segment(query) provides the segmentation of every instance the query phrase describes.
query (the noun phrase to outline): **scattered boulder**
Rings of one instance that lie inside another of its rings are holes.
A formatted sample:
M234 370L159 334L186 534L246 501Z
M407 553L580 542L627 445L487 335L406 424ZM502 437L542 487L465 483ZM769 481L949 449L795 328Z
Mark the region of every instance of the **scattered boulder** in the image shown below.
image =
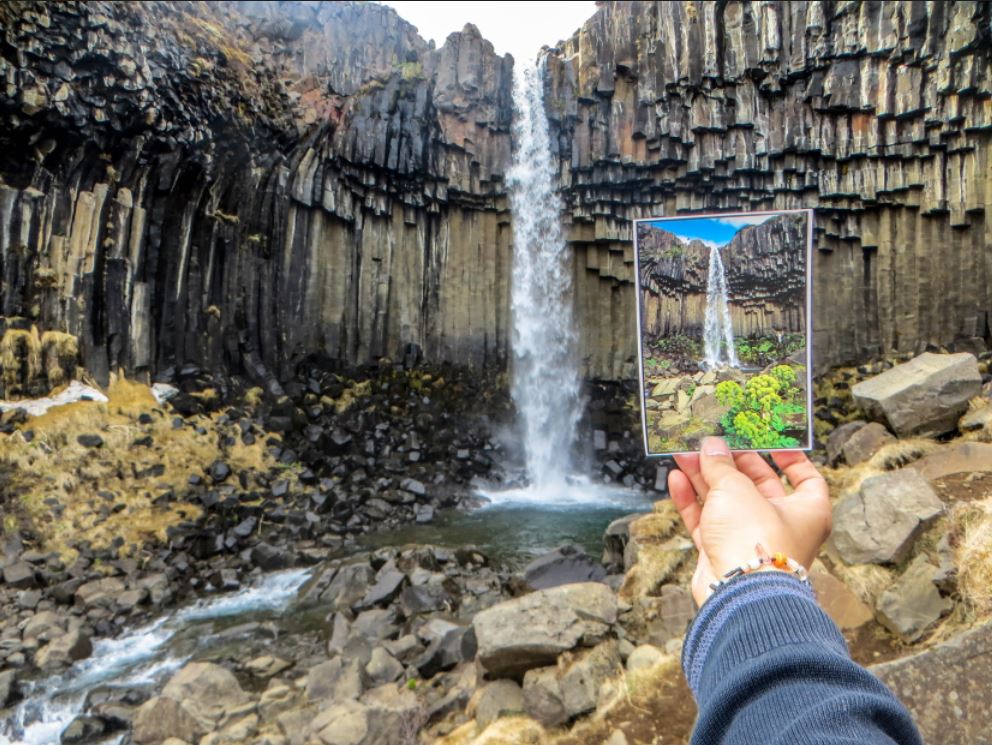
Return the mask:
M61 734L60 740L63 745L78 744L100 740L107 729L105 724L100 718L89 716L80 716L75 718Z
M530 562L523 570L524 583L532 590L540 590L577 582L602 581L607 576L604 567L592 560L581 548L571 545L565 545L552 550Z
M306 678L305 690L307 699L312 702L339 701L357 699L365 689L363 671L357 662L348 662L340 657L335 657L310 669Z
M565 655L559 662L562 698L566 715L571 718L595 709L599 699L599 692L602 684L618 675L622 668L616 640L608 640L589 650L581 651L573 655Z
M117 599L126 589L124 582L114 576L85 583L78 588L75 593L76 604L87 610L94 607L111 608Z
M817 602L840 629L845 630L858 628L871 621L874 615L871 608L867 605L844 584L830 573L821 561L815 560L810 568L809 577L817 598Z
M960 417L967 411L969 400L980 394L982 381L975 356L969 353L947 354L925 353L908 362L894 367L883 373L853 386L852 393L856 404L871 418L886 422L891 430L900 437L921 436L937 436L954 430Z
M525 712L542 724L549 727L557 726L567 721L568 717L564 703L564 699L557 667L552 666L532 669L527 671L524 676L522 690Z
M524 711L524 701L521 686L512 680L502 679L485 684L478 692L475 703L475 719L480 727L485 727L491 722L501 716Z
M868 460L878 452L883 446L897 441L883 425L877 422L871 422L860 428L848 437L842 448L844 460L850 466L854 466Z
M975 442L966 442L942 448L938 451L925 456L907 466L918 472L923 478L929 481L959 473L969 473L992 472L992 444Z
M617 600L613 592L604 585L596 583L579 583L542 590L498 604L476 614L473 623L478 644L478 658L483 670L496 677L515 677L532 668L553 662L559 654L581 644L591 646L604 638L617 617Z
M41 671L50 672L69 666L75 661L87 658L92 652L92 645L89 635L78 629L71 629L66 633L50 642L36 652L35 663Z
M953 600L942 597L934 583L939 568L931 564L926 554L920 554L890 588L881 595L877 603L877 613L879 622L906 642L914 642L920 639L928 629L953 607Z
M15 670L5 670L0 672L0 710L1 710L14 703L20 698L17 682Z
M199 738L209 730L199 720L192 716L182 704L167 696L157 696L142 704L135 715L132 732L132 738L137 745L160 745L170 738L177 738L182 741L190 743L199 742Z
M381 647L377 647L372 650L370 660L365 667L365 671L371 684L375 686L395 681L403 675L404 669L403 665L385 649Z
M34 567L24 561L15 561L3 568L3 578L6 583L12 587L18 589L26 589L38 586L38 581Z
M602 562L609 572L622 572L624 568L624 555L627 544L630 538L630 524L644 515L635 512L634 514L624 516L613 521L607 526L603 536L604 548Z
M213 663L203 662L191 662L176 672L163 689L162 695L180 703L187 713L197 721L206 732L212 730L233 711L238 711L252 700L243 690L234 675L224 667Z
M825 449L826 449L827 465L834 466L838 463L843 455L843 448L849 438L867 424L860 420L845 423L833 429L828 436Z
M925 479L912 469L902 469L864 480L857 493L844 498L834 506L833 544L844 561L850 564L865 563L898 563L908 554L917 535L944 511L944 505Z
M921 653L871 667L871 671L890 687L911 712L925 742L942 743L980 743L988 740L988 724L992 716L992 701L989 696L988 682L992 677L992 624L986 624L960 634Z

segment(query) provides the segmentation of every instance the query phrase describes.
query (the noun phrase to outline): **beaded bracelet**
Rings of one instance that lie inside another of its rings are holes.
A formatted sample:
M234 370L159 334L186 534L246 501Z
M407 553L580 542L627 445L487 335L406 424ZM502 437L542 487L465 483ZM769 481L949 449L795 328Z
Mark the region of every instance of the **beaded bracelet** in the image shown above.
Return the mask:
M755 546L757 557L724 573L723 577L710 585L711 589L715 591L735 577L756 571L765 566L770 566L783 571L788 571L793 574L803 583L810 587L810 582L806 568L795 560L779 552L769 555L760 543Z

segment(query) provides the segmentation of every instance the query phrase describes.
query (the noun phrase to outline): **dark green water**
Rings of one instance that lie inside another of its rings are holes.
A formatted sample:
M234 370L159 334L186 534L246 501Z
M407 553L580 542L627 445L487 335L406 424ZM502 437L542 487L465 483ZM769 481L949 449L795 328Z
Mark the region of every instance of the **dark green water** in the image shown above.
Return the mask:
M602 552L602 535L611 520L635 512L645 512L651 509L650 502L646 500L625 506L571 506L559 508L548 506L520 505L502 505L483 508L471 512L447 511L438 513L433 523L422 525L411 525L392 531L376 533L363 539L363 546L376 547L416 543L455 547L474 545L491 559L510 564L525 563L534 557L563 544L570 543L580 546L592 557L599 558Z

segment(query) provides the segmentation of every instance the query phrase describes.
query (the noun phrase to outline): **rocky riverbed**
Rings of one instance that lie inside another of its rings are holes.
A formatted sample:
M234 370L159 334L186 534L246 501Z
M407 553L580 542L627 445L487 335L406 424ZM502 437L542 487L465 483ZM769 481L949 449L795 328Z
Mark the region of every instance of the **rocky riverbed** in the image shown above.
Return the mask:
M500 432L507 405L486 382L461 370L390 367L353 375L308 369L277 398L191 369L174 371L172 398L160 405L145 386L119 379L107 389L108 402L79 402L34 418L12 411L4 415L5 538L3 560L0 695L8 719L1 737L14 742L254 743L685 742L695 716L676 661L682 636L694 610L687 588L693 550L662 490L667 466L642 461L630 430L632 392L616 388L595 390L586 424L595 475L640 497L623 518L623 501L598 511L461 512L479 507L479 486L512 480L512 457ZM816 382L819 453L836 500L834 536L812 570L821 603L844 630L857 660L870 665L909 703L925 732L969 733L986 716L983 693L968 686L949 699L924 695L930 675L950 675L986 657L992 510L992 419L987 362L966 354L931 354L835 371ZM535 530L512 530L521 519Z

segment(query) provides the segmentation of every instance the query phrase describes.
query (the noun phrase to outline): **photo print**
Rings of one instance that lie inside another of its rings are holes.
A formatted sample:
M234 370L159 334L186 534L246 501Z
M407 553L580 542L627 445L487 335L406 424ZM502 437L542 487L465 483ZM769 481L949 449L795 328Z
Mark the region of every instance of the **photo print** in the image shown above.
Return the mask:
M638 312L638 340L642 425L647 455L662 455L697 450L704 436L723 436L734 450L810 449L812 442L809 340L811 324L810 264L813 223L812 209L711 214L637 220L634 224Z

